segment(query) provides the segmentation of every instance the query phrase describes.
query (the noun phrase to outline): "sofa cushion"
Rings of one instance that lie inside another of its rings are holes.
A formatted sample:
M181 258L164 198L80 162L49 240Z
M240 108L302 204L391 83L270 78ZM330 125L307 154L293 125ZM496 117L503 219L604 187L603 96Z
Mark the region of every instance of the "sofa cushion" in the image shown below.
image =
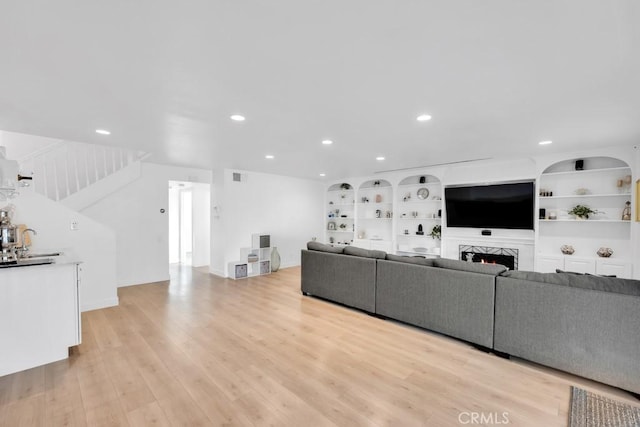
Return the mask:
M415 256L402 256L391 254L386 254L386 260L406 263L422 265L427 266L433 266L433 259L428 259L423 257Z
M362 257L382 259L385 259L386 252L378 250L370 250L352 246L348 246L344 248L344 254Z
M502 273L501 272L501 276L516 279L545 283L562 285L569 286L569 276L573 275L570 273L559 274L557 273L544 273L528 271L521 271L517 270L515 271L506 271Z
M625 279L591 275L585 275L569 275L569 286L571 286L586 289L602 291L628 295L640 296L640 280Z
M321 243L316 241L309 241L307 244L307 249L312 250L331 253L342 254L344 251L344 247L336 247L326 244Z
M554 284L592 290L610 292L628 295L640 296L640 281L636 280L590 275L591 274L559 273L541 273L525 271L506 271L501 276L517 279Z
M437 267L469 272L492 275L498 275L507 270L507 267L497 264L489 264L475 263L464 261L444 258L434 259L433 265Z
M615 275L599 275L588 273L582 273L578 272L566 271L559 269L555 269L556 273L564 273L578 275L588 275L600 277L614 277L612 278L618 277Z

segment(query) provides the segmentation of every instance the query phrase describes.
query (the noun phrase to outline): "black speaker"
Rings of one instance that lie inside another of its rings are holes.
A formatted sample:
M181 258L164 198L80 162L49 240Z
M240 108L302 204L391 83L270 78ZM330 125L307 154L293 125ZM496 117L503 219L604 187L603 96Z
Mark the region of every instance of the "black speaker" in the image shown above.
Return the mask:
M579 171L584 169L584 160L580 159L575 161L575 170Z
M424 176L420 176L419 181L419 183L424 184L422 183L426 183L426 177Z
M539 219L545 219L546 217L546 209L542 208L540 208L539 211Z

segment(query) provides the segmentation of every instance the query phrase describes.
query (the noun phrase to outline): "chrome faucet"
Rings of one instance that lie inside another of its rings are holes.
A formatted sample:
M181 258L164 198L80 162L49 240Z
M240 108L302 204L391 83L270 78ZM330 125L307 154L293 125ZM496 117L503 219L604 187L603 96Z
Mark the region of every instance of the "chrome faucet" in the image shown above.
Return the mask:
M29 228L27 228L22 231L21 235L22 247L17 250L20 252L18 258L23 258L29 249L26 245L25 237L25 233L28 232L32 232L34 236L35 235L38 235L37 234L36 230Z

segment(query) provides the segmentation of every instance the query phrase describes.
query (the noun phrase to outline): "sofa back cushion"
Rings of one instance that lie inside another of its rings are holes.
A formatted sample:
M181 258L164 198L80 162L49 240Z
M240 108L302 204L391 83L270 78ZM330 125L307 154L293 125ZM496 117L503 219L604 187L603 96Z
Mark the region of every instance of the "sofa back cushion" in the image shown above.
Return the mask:
M344 254L355 256L370 258L385 259L386 255L386 252L378 250L370 250L352 246L348 246L344 248Z
M541 273L525 271L509 271L502 274L502 276L511 278L573 287L629 295L640 296L640 280L626 279L591 275L587 274L564 273Z
M433 265L437 267L469 272L492 275L496 276L508 270L505 266L497 264L489 264L475 263L464 261L444 258L434 259Z
M344 251L344 247L336 247L326 244L321 243L316 241L309 241L307 244L307 249L312 250L331 253L342 254Z
M386 260L400 262L420 265L429 266L433 266L433 259L429 259L417 256L402 256L390 254L386 254Z

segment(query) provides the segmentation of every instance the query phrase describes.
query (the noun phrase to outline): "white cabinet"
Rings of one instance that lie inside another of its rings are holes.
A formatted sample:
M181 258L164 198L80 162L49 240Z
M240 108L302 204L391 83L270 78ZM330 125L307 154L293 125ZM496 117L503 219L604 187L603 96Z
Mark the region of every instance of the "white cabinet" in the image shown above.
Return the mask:
M6 268L0 269L0 336L2 352L0 350L0 376L20 371L67 358L69 347L77 345L81 342L81 325L79 295L79 265L75 263L67 263L22 267Z
M238 279L263 275L271 273L271 247L262 248L256 247L250 248L240 248L240 261L233 261L228 264L228 274L231 279Z
M555 272L557 269L569 272L614 276L622 278L632 278L632 262L613 258L577 257L570 255L538 255L536 262L536 271L545 273L548 272Z
M601 258L596 260L596 273L600 275L613 275L617 277L627 278L631 278L632 272L632 267L631 262L627 262L614 259L605 258Z
M539 255L536 261L536 271L545 273L550 272L556 272L557 269L564 270L564 256L543 255Z
M564 264L564 270L572 272L594 274L596 274L596 264L595 259L585 258L569 257L565 257Z
M393 242L386 240L359 239L354 239L353 246L365 249L378 250L389 252L393 252Z

